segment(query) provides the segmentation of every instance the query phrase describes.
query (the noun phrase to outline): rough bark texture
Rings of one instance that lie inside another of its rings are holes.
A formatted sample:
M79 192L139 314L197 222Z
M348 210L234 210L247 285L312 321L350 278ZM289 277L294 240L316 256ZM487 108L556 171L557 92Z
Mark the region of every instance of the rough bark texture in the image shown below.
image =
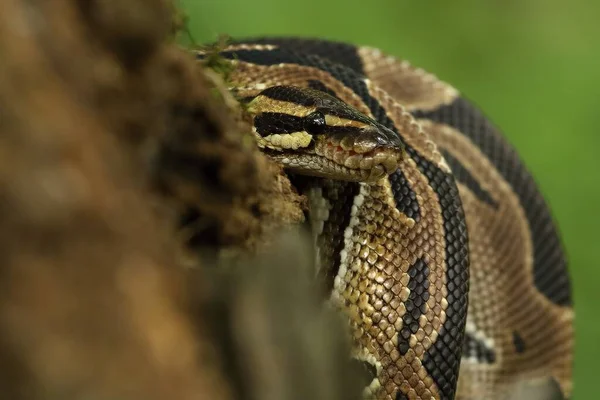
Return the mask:
M323 313L305 276L310 263L301 235L275 242L279 252L259 261L223 263L223 249L255 251L282 226L303 221L302 203L279 168L267 162L244 136L246 128L231 100L212 75L205 76L189 56L170 41L172 4L166 0L72 0L34 1L5 0L0 5L0 310L0 398L17 399L351 399L356 391L344 362L346 350L343 333L330 314Z

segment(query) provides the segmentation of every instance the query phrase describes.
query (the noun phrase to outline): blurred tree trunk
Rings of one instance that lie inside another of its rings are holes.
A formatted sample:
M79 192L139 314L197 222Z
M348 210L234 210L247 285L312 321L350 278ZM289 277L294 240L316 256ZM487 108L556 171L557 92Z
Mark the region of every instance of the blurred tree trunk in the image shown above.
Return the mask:
M5 0L0 3L0 307L0 398L11 399L285 399L350 399L357 393L355 385L348 385L345 336L331 315L324 315L304 274L310 266L309 250L297 236L277 244L280 254L259 262L246 262L225 268L219 257L228 248L254 252L280 227L303 221L302 202L278 167L268 163L242 135L248 129L217 79L207 79L189 55L172 43L172 4L166 0L32 0ZM298 259L297 263L282 270L281 259Z

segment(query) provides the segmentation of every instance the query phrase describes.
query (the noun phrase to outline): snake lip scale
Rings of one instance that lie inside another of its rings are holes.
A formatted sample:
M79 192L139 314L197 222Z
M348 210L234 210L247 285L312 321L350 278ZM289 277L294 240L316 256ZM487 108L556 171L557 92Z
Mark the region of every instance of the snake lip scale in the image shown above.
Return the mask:
M573 312L567 263L559 234L548 207L528 169L498 129L456 89L428 72L374 48L316 39L276 38L243 39L220 49L221 58L232 66L229 80L232 91L244 104L253 126L251 134L264 154L305 179L302 190L309 200L308 216L317 249L319 274L330 290L327 301L345 315L353 342L352 358L365 367L368 385L364 389L364 398L382 400L569 399L572 392ZM194 53L200 61L210 55L200 49Z

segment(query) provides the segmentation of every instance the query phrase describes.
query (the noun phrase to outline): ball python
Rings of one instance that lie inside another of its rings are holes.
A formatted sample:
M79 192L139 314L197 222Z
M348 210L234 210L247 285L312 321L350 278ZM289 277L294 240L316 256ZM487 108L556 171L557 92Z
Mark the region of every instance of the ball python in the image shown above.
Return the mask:
M435 76L374 48L316 39L286 38L260 38L232 42L218 52L223 61L232 67L227 80L252 121L254 139L263 153L286 168L308 199L310 224L315 239L318 274L325 288L327 301L346 315L353 342L352 357L369 376L363 394L366 399L567 399L572 391L573 314L569 275L560 237L549 210L532 177L513 148L485 116L455 89ZM195 52L197 59L207 59L207 51Z

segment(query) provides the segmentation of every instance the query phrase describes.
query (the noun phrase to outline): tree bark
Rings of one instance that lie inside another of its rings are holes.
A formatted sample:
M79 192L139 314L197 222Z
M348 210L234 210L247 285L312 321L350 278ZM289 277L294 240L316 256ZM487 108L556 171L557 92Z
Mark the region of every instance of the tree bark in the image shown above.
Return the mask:
M301 237L283 243L272 239L280 228L303 221L303 202L280 169L263 158L246 134L249 130L231 98L213 75L203 73L193 58L172 41L172 4L166 0L5 0L0 5L0 324L0 398L12 399L264 399L279 392L277 399L350 399L356 391L347 379L345 335L331 315L322 312L311 286L301 278L311 263ZM280 252L262 261L248 261L269 241ZM235 266L223 262L223 254L232 249L238 251ZM288 263L290 252L297 254L295 263Z

